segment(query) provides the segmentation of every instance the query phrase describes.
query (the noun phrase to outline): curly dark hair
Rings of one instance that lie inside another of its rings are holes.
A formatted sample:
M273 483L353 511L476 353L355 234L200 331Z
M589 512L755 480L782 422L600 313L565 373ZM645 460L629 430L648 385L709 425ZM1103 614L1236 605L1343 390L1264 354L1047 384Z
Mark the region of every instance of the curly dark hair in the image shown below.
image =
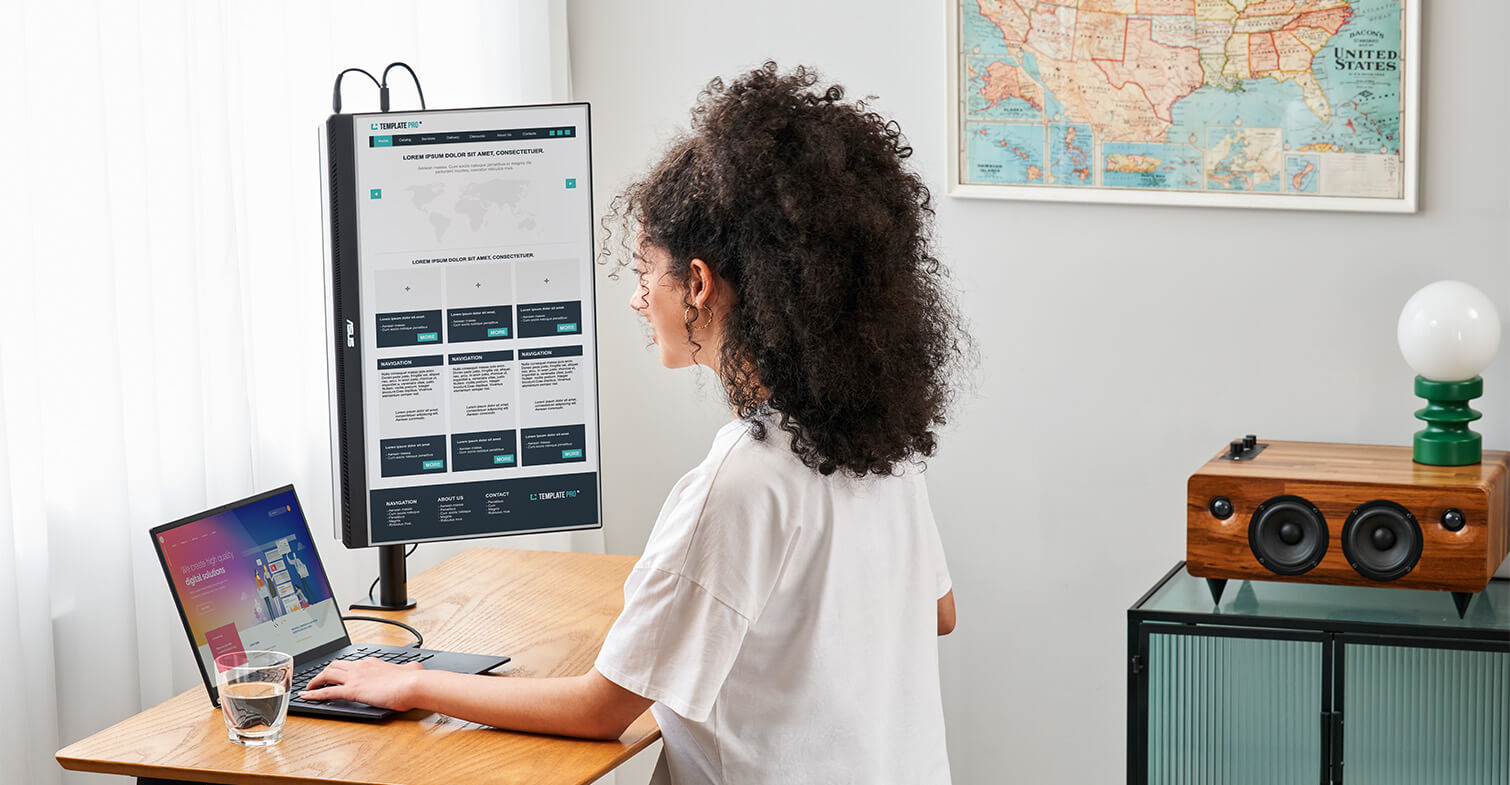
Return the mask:
M676 139L659 163L615 197L603 224L602 262L615 261L614 274L630 263L629 236L668 252L671 268L656 271L686 283L691 259L701 259L734 290L737 300L721 318L724 336L718 368L730 404L763 440L767 417L791 436L791 448L805 465L825 475L841 469L856 476L893 473L901 463L935 455L936 428L945 424L955 375L970 352L962 320L945 285L946 273L931 249L932 203L928 187L903 163L912 153L897 124L868 109L865 101L845 102L841 85L818 88L819 74L804 66L785 74L771 61L727 84L714 78L700 94L692 113L692 130ZM699 349L688 322L688 339Z

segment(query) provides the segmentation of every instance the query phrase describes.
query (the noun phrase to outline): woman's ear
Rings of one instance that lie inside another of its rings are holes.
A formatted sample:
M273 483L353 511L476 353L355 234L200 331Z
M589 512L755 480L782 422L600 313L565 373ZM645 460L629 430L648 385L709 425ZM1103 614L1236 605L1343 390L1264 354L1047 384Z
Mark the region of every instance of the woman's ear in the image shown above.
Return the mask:
M717 300L716 291L716 279L710 267L701 258L694 258L689 262L688 284L690 291L690 299L693 305L700 309L707 307Z

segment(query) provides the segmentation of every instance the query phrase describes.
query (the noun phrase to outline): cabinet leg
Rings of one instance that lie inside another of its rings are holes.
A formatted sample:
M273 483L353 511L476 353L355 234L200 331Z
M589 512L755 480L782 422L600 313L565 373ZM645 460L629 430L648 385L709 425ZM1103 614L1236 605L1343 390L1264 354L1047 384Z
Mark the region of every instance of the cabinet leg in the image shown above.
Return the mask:
M1475 594L1466 592L1452 592L1452 597L1460 619L1464 617L1467 609Z

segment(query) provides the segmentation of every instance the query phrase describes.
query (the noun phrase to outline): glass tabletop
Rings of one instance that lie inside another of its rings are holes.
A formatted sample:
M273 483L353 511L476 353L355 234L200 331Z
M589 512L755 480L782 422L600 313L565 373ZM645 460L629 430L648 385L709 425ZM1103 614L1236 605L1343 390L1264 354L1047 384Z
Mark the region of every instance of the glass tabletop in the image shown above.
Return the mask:
M1449 592L1370 587L1336 586L1232 579L1228 582L1219 605L1214 605L1205 579L1190 576L1183 565L1148 598L1133 608L1138 611L1230 616L1236 620L1244 618L1296 619L1326 622L1363 623L1504 631L1510 634L1510 580L1493 579L1485 590L1475 595L1461 620Z

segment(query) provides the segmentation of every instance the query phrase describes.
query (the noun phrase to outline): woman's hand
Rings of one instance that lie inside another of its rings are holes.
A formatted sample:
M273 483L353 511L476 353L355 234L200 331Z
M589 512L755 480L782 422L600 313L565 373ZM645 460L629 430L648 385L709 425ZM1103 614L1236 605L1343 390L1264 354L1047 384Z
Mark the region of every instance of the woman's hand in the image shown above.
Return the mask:
M308 688L298 696L306 700L323 700L340 699L356 701L380 707L406 711L414 707L415 684L422 669L420 662L397 665L372 659L350 661L336 660L309 682Z

